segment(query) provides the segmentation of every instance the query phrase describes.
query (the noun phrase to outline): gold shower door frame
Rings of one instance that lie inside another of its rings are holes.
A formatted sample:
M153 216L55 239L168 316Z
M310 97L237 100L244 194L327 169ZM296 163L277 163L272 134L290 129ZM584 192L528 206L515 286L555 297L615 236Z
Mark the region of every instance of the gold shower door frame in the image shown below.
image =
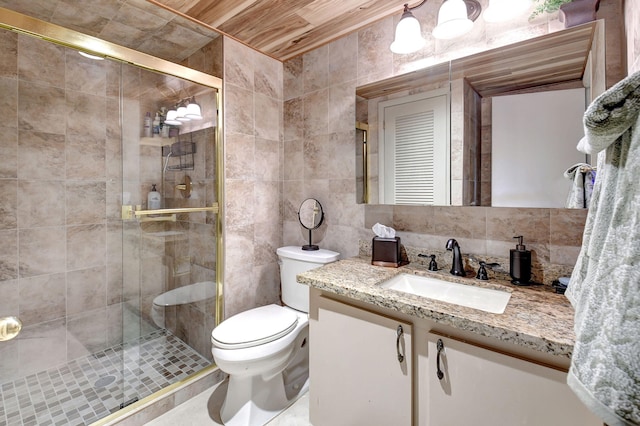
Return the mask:
M217 93L216 143L216 187L218 202L211 205L207 209L216 213L216 278L215 325L219 324L223 317L223 296L224 254L223 234L224 178L223 158L224 160L222 121L222 79L157 57L128 48L24 15L5 8L0 8L0 28L39 38L43 40L91 54L137 66L144 69L176 77L216 89ZM213 364L188 378L167 387L94 423L95 425L106 424L181 386L210 372L216 366Z

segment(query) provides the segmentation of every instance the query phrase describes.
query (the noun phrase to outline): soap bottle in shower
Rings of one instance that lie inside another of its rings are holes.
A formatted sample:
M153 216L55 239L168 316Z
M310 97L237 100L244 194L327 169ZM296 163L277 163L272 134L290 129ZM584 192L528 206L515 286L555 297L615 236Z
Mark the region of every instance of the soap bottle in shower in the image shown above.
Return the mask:
M152 137L152 120L150 114L150 112L147 112L144 119L144 126L143 124L144 132L144 137Z
M153 137L159 137L160 135L160 128L161 122L159 114L156 111L155 119L154 117L152 129Z
M161 197L160 193L156 190L156 184L152 184L152 189L148 194L147 204L147 208L150 210L154 210L162 208L161 207Z
M510 275L512 279L512 283L518 285L528 285L531 278L531 251L526 249L525 245L523 243L523 236L516 236L515 239L519 239L515 249L510 249Z

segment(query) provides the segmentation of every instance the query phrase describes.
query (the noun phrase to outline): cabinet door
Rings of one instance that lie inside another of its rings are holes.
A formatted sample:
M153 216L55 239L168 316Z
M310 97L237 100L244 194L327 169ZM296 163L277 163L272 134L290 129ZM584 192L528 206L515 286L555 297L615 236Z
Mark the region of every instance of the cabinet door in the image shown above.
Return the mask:
M318 318L310 320L310 418L313 426L384 425L410 425L412 418L412 392L411 325L391 318L320 297L318 303ZM398 354L403 355L400 362ZM399 326L401 331L398 337Z
M427 410L426 416L420 415L421 419L428 419L427 426L489 425L525 425L602 426L602 421L588 411L566 384L567 373L553 368L485 348L429 333L428 340L428 391L426 395L421 394L419 410ZM440 352L439 363L443 376L441 380L437 376L438 360L438 339L444 343Z

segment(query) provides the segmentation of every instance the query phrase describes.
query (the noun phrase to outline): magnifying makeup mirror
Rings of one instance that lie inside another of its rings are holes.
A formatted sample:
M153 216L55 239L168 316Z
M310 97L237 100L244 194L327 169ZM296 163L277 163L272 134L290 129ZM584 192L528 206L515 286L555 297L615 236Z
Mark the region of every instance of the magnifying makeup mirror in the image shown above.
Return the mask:
M299 222L309 233L309 244L302 246L302 249L308 251L319 250L319 246L312 244L312 230L317 229L322 224L324 217L324 213L321 205L317 199L309 198L302 202L298 212Z

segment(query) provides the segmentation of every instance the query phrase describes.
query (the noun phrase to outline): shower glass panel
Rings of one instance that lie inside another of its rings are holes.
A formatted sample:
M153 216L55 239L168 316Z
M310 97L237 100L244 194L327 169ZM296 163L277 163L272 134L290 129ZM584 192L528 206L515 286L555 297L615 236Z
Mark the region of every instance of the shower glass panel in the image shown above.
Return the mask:
M216 319L217 183L217 89L116 61L87 59L72 49L22 34L0 29L0 84L3 119L0 141L5 155L0 170L0 239L0 317L18 317L24 327L14 339L0 332L0 424L89 424L211 365L209 336ZM170 132L145 137L144 120L147 111L153 118L187 100L200 105L203 119L172 127ZM174 213L145 214L148 194L154 184L161 196L160 209L179 209Z
M215 326L216 278L216 211L212 206L217 206L215 154L216 94L214 89L169 76L123 64L122 144L123 255L122 260L123 284L123 340L137 343L142 350L124 358L124 380L136 383L125 394L125 403L140 399L211 364L210 333ZM202 118L183 122L178 126L164 124L167 112L189 102L200 105ZM147 115L152 121L151 138L144 126ZM160 193L160 202L149 200L149 192ZM141 381L138 372L149 376Z

